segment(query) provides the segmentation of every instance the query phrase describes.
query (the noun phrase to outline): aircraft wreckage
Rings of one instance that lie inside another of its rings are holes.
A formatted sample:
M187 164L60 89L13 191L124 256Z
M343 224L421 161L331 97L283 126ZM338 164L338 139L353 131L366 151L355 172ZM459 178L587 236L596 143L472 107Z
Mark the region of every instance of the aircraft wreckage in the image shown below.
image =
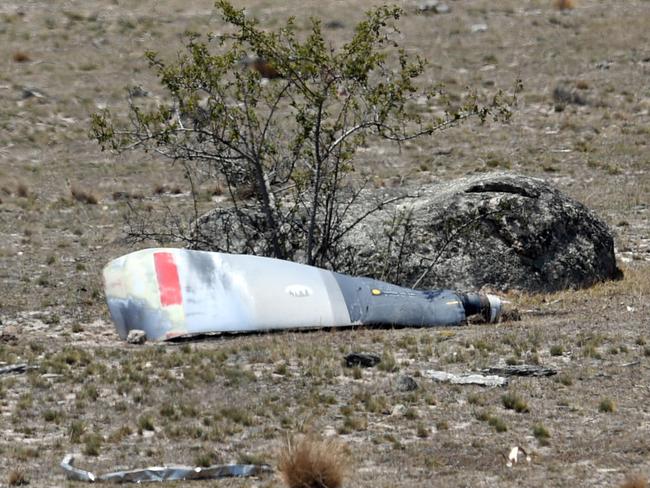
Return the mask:
M498 321L503 302L497 297L489 294L463 293L451 290L415 290L368 278L350 276L296 263L270 258L212 252L160 248L137 251L111 261L103 271L108 307L120 337L126 338L130 330L139 329L145 332L148 340L165 340L192 335L368 325L430 327L463 324L468 316L480 314L489 322Z

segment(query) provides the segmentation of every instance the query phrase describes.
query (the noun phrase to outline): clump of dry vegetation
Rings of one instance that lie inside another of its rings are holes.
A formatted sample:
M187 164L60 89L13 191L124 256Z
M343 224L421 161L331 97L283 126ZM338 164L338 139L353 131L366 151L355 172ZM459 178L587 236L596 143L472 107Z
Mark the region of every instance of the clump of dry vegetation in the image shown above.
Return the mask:
M600 401L598 409L600 413L612 413L616 411L616 405L615 401L610 398L605 398Z
M70 191L73 199L79 202L87 204L95 205L99 202L97 196L90 192L75 186L73 186Z
M572 0L556 0L554 3L555 8L559 10L567 10L574 9L575 7L575 2Z
M348 457L344 445L334 439L327 439L323 440L310 436L305 436L295 440L289 440L279 456L278 463L278 469L285 484L290 488L338 488L342 486L348 467Z
M26 477L23 471L18 469L12 469L9 473L7 479L7 484L10 486L21 486L29 484L29 482Z
M641 475L633 475L626 477L626 480L620 486L620 488L648 488L648 483L647 478Z
M23 51L17 51L13 54L12 58L14 62L20 63L27 62L31 61L31 58L28 53L27 53Z
M16 195L21 198L27 198L30 194L28 186L25 183L21 182L17 185L16 191Z

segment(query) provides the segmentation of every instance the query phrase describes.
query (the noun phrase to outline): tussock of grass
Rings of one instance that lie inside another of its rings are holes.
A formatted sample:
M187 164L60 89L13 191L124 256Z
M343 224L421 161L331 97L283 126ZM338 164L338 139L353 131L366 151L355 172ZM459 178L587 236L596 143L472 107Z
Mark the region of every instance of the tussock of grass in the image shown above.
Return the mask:
M8 486L19 486L28 485L29 483L23 471L18 469L12 469L9 473L7 477L7 482Z
M612 413L616 411L616 404L613 399L607 398L605 398L601 400L601 401L598 408L599 412L606 413Z
M559 10L567 10L574 9L575 7L575 2L572 0L555 0L554 5L555 8Z
M84 441L83 453L88 456L98 456L103 442L102 436L95 434L86 434L83 439Z
M648 482L647 478L641 475L632 475L627 477L626 477L625 481L620 485L620 488L648 488Z
M16 194L18 197L22 198L26 198L30 195L29 189L26 184L25 184L21 182L17 185Z
M98 204L98 200L97 196L91 193L77 187L73 186L70 191L73 198L75 200L82 203L94 205Z
M619 280L612 280L598 283L591 287L577 290L567 290L545 294L529 294L523 293L511 298L516 300L518 307L525 308L540 307L544 308L549 304L559 304L565 309L573 306L613 297L628 297L632 296L643 297L650 294L650 267L628 266L618 263L624 277Z
M542 423L535 425L533 428L533 435L539 440L545 440L550 438L550 434L548 430Z
M503 419L499 417L493 415L488 411L480 411L475 414L477 420L483 422L487 422L490 426L494 428L496 432L502 433L507 431L508 429L507 425Z
M313 437L302 437L297 440L289 440L279 456L278 463L278 469L284 482L288 488L341 488L348 468L348 455L343 445L334 439L321 440Z
M12 58L14 62L20 63L27 62L31 61L31 58L29 54L23 51L17 51L13 54Z
M526 413L530 411L529 407L525 401L517 395L513 393L509 393L502 396L502 402L505 408L508 409L514 410L519 413Z

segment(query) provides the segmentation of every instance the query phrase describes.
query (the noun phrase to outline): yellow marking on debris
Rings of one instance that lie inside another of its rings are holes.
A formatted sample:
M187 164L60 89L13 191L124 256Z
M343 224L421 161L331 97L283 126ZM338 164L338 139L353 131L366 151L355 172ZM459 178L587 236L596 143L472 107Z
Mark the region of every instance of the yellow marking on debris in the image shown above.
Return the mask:
M457 305L458 303L459 302L455 300L453 301L446 302L446 305Z
M376 295L381 295L381 290L375 288L371 290L372 295L378 296Z

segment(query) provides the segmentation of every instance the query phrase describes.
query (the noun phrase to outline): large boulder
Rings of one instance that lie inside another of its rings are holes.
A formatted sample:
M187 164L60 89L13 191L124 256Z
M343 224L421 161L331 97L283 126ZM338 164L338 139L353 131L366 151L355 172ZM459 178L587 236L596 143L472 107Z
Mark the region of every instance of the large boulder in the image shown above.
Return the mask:
M396 204L383 206L374 212L378 201L395 199L395 191L377 190L364 194L350 210L347 220L353 222L363 215L369 215L346 234L341 245L335 271L372 277L408 287L474 289L485 287L504 290L513 288L535 292L587 287L597 282L620 277L614 255L613 237L607 225L590 210L540 179L506 173L492 173L471 176L418 189ZM246 237L233 231L234 209L222 207L201 218L202 248L254 254L268 254L270 246L254 228L261 217L251 209L246 211Z
M379 277L405 285L423 288L448 287L464 289L477 289L485 286L503 290L513 288L530 291L550 291L586 287L600 281L619 277L621 273L615 262L613 238L609 227L590 210L540 179L506 173L492 173L471 176L423 188L417 197L399 206L393 220L375 212L348 236L350 243L357 243L356 273ZM398 222L399 228L388 229L385 222ZM391 236L390 247L386 236Z

